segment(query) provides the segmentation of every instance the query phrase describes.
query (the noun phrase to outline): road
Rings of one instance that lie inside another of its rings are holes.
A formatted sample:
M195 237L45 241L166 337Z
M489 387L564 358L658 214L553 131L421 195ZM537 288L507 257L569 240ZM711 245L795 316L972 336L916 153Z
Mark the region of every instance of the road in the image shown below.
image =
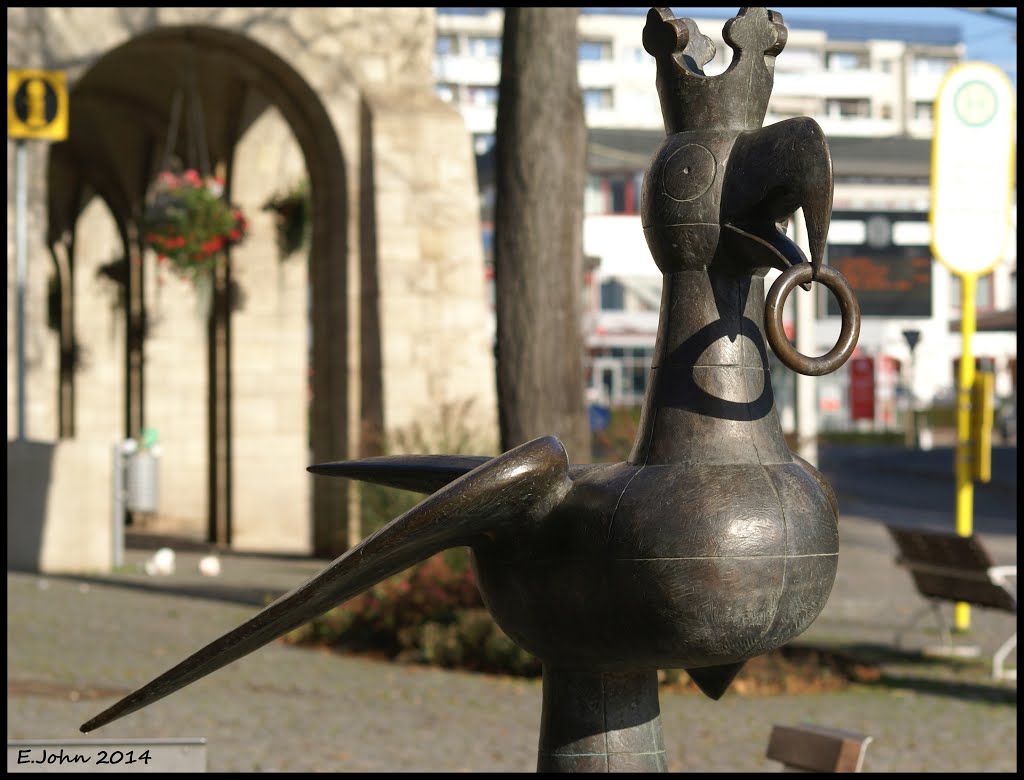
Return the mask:
M946 447L926 451L889 447L864 447L826 445L819 448L819 467L835 490L842 512L884 522L915 526L955 529L955 488L953 449ZM987 484L974 484L973 529L982 534L1016 535L1017 529L1017 451L1015 447L993 447L992 460L992 481Z

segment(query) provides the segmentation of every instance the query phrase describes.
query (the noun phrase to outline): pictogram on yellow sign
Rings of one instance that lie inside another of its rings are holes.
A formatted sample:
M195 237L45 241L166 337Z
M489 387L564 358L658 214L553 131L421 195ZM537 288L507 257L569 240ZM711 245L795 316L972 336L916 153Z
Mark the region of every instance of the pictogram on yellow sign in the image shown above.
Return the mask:
M64 71L26 70L8 70L8 137L62 141L68 136L68 99Z

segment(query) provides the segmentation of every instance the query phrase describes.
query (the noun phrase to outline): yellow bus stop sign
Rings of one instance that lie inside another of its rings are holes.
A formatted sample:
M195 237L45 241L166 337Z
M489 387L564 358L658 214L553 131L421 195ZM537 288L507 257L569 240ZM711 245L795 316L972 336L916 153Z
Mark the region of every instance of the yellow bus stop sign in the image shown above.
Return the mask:
M8 69L8 137L60 141L66 139L68 132L68 99L64 72L40 70L14 70Z
M935 104L935 123L932 153L930 222L933 254L953 272L962 275L987 273L1004 257L1009 247L1015 164L1015 117L1016 97L1011 83L1002 71L988 63L968 62L954 67L943 80Z
M957 401L957 441L954 467L956 482L956 532L965 537L973 533L973 479L989 480L991 412L984 411L991 394L991 375L979 386L971 344L976 322L975 301L977 279L1005 257L1009 248L1015 166L1015 128L1016 98L1012 84L1001 70L985 62L965 62L951 69L941 85L935 102L932 153L930 218L933 254L961 280L961 349ZM956 630L969 628L969 604L957 601L954 615Z

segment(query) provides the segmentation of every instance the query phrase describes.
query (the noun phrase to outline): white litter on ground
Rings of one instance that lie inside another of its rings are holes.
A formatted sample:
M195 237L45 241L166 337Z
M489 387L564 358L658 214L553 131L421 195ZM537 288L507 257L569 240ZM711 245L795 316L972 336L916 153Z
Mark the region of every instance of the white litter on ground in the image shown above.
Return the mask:
M172 549L165 547L159 549L144 565L146 573L151 576L173 574L175 570L175 554Z

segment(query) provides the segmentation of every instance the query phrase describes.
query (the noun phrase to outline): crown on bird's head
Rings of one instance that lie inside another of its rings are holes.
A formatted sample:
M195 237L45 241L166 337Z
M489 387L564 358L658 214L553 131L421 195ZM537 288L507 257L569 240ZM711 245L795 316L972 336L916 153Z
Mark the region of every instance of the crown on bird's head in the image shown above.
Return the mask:
M735 51L727 71L715 77L705 76L701 68L715 56L715 47L710 38L700 33L693 19L675 19L670 8L651 8L643 32L643 47L657 60L657 83L666 130L668 134L697 130L750 130L761 128L772 89L775 58L785 46L787 33L781 14L767 9L744 7L723 26L723 39Z

